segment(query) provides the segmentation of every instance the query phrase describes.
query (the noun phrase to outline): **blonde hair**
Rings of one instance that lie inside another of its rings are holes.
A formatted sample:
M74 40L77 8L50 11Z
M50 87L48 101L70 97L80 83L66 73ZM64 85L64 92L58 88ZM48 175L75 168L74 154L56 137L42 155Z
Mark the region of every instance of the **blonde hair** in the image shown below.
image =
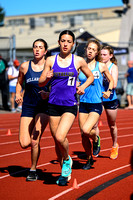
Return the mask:
M105 49L103 50L108 50L109 54L111 55L112 54L113 55L111 59L109 60L116 65L117 65L117 60L114 54L114 51L112 47L107 45L106 46L102 46L102 48L101 50Z

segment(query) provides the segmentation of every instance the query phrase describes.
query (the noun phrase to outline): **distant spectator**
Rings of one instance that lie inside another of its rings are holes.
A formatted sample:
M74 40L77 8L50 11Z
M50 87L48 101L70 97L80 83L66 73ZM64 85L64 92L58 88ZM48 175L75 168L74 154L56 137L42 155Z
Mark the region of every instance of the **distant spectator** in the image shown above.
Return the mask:
M126 91L128 104L128 108L127 106L126 109L133 109L133 61L128 61L128 66L129 70L128 68L126 75L125 73L125 77L127 77L127 87Z
M22 107L21 105L18 105L17 109L15 109L15 98L16 88L17 80L19 73L19 68L20 64L18 60L14 60L13 65L9 67L8 71L9 87L10 96L11 108L11 112L13 112L13 113L17 111L21 111Z
M8 105L8 99L9 95L8 82L7 73L8 65L5 59L4 60L0 54L0 88L2 96L2 105L5 111L6 110L10 110L9 106Z

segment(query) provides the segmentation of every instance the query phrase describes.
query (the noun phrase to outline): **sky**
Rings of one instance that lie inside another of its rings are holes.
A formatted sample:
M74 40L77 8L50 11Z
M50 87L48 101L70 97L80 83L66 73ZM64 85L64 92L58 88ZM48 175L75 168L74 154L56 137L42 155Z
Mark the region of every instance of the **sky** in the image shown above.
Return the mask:
M24 15L31 14L47 13L54 12L68 11L77 10L88 9L101 8L110 7L123 6L122 0L31 0L0 0L0 6L5 9L6 16Z

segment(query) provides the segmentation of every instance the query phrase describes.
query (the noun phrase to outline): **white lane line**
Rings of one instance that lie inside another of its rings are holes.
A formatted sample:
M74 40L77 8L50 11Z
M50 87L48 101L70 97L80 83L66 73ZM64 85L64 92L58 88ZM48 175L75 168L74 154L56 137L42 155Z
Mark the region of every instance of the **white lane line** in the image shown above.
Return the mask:
M80 183L81 184L78 184L79 187L84 185L92 181L107 175L122 169L130 166L130 164L123 166L112 170L104 173L92 178ZM59 193L56 195L48 199L49 200L54 200L60 197L73 190L74 190L72 187L68 189L63 191L64 192Z
M129 129L133 129L133 125L132 127L128 127L118 128L118 126L121 125L123 125L123 123L119 123L119 125L118 124L117 122L117 126L118 130ZM6 130L5 131L7 132L3 135L0 135L0 137L3 137L8 136L7 133L8 129L10 129L10 128L2 128L4 129L0 129L0 131ZM17 133L13 133L12 135L15 135L13 136L18 135L19 135L19 128L11 128L12 129L10 130L14 130L14 129L18 131ZM78 126L74 127L74 126L70 129L72 130L79 129L79 126L77 123ZM44 132L45 133L46 132L50 132L49 126L48 128L47 126ZM132 123L127 122L127 123L125 121L124 126L127 124L132 124ZM102 130L100 126L100 131L106 131L104 130ZM108 129L110 128L106 129L107 130L110 130ZM106 126L104 125L103 125L104 127ZM107 127L109 126L107 125L106 125Z
M13 141L0 143L0 145L4 145L8 144L19 143L19 140L15 140L17 141ZM79 132L77 133L70 133L66 136L70 137L68 136L78 135L81 133ZM49 139L53 137L51 136L45 136L41 137L41 139ZM126 130L129 129L133 128L133 127L130 127L126 128L119 128L118 131L126 129ZM104 130L101 131L100 129L100 132L105 132L110 130L108 129ZM125 136L126 138L126 135L121 135L123 136L119 136L117 137L121 137ZM133 134L130 134L130 136L133 136ZM5 135L9 137L11 136ZM129 136L128 134L127 136ZM44 132L44 134L45 134L45 133ZM109 136L109 138L110 138L110 137ZM101 139L102 141L102 138Z
M12 176L19 173L26 171L28 169L25 169L23 170L9 174L2 176L0 178L1 179L11 176ZM41 164L37 166L37 168L51 164L50 162L42 164ZM129 145L121 146L118 148L125 148L133 146L131 145L133 144ZM112 149L110 148L106 149L104 149L99 152L109 151ZM72 156L72 158L76 158L79 156L75 155L77 156Z
M18 154L25 153L29 152L31 150L23 150L21 151L20 151L12 153L0 155L0 158L3 157L14 155ZM133 136L133 134L128 134L130 135L124 135L118 136L118 138L129 137ZM46 149L53 148L56 146L50 146L46 147L41 147L41 150ZM101 138L101 140L107 140L112 138L110 137L104 137L106 138ZM77 142L69 143L69 145L80 143L82 142L80 141ZM74 134L72 135L78 135L76 134L78 133ZM46 139L45 136L44 139ZM3 143L0 144L1 146L2 144ZM51 135L50 137L52 138Z

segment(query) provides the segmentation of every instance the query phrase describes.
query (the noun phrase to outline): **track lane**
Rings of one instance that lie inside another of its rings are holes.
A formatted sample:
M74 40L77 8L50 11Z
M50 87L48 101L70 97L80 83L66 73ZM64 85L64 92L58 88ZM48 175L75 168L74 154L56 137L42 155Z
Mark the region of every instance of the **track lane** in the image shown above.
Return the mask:
M69 184L65 187L60 187L55 184L55 179L59 176L60 172L60 168L58 163L53 161L56 159L53 140L49 132L44 133L43 137L49 137L46 139L42 139L41 144L42 150L40 158L38 164L38 170L41 175L42 179L32 183L27 183L25 180L27 169L30 165L30 151L6 156L0 159L0 166L4 168L0 173L4 178L0 179L0 185L2 186L2 190L0 194L1 199L8 199L18 200L25 199L25 200L33 198L48 199L67 190L68 190L72 187L74 178L78 179L77 180L78 184L83 183L88 180L93 180L83 185L80 185L79 189L75 191L75 189L68 193L63 195L59 199L75 199L79 197L88 191L107 181L131 170L130 165L130 152L132 148L132 133L133 127L132 129L133 112L128 113L127 111L121 110L118 113L117 123L119 128L118 136L118 141L120 145L119 153L119 157L114 161L110 160L109 157L112 142L104 113L102 116L103 126L100 127L100 132L102 149L98 158L95 158L94 168L86 172L80 168L85 161L84 152L81 144L81 140L79 131L77 117L76 119L73 128L70 132L68 137L70 144L70 153L73 157L74 163L73 168L72 179ZM10 144L0 145L0 149L4 149L2 156L6 152L10 151L10 145L11 147L11 153L18 152L14 150L21 150L18 143L14 143ZM3 137L7 143L13 141L13 136ZM6 123L4 123L5 128L4 132L0 131L0 144L1 142L1 134L4 135L6 128ZM103 174L116 169L119 169L98 178L97 177ZM18 125L20 120L16 117L14 117L14 122L11 122L16 124L16 120L18 120ZM23 172L15 174L13 173L23 170ZM111 191L109 190L108 194L111 196ZM7 116L5 120L9 120ZM51 144L52 148L48 148ZM27 189L28 186L28 191L24 193ZM50 191L52 186L52 192ZM98 195L96 199L99 199ZM18 135L15 136L17 139ZM125 168L122 166L127 166ZM14 191L14 186L16 191ZM12 129L16 127L12 127Z

